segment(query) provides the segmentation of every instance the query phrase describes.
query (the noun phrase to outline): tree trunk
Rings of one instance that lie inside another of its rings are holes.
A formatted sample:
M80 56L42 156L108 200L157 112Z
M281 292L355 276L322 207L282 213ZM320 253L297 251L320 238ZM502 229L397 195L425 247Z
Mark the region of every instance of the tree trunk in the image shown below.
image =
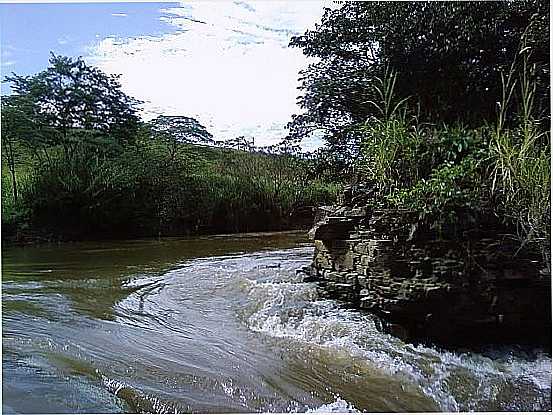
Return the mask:
M18 200L17 183L16 181L15 166L10 166L10 171L12 179L13 194L14 200L14 205L16 205Z

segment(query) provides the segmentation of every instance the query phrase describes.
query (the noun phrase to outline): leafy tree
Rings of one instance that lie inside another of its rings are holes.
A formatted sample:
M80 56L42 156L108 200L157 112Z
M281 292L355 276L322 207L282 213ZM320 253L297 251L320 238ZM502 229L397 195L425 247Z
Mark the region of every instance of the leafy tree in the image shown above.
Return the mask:
M169 116L161 115L149 122L154 138L164 141L168 146L171 160L174 160L181 143L198 144L213 144L213 137L202 124L194 118L183 116Z
M307 171L308 177L313 180L320 180L327 183L336 183L343 181L347 178L343 173L347 172L348 167L338 153L330 150L327 146L323 146L312 152L304 154L304 157L308 166Z
M14 74L5 78L12 86L15 96L24 97L27 104L32 106L30 113L34 124L51 131L46 142L50 145L61 145L67 158L70 159L78 146L83 144L92 146L97 150L107 147L128 144L133 140L139 124L139 119L136 114L138 101L127 96L122 90L117 76L107 75L94 67L86 65L82 58L73 59L52 54L49 61L50 65L46 70L31 76L22 76Z
M236 149L238 150L251 152L255 149L254 138L252 137L249 139L244 136L240 136L230 139L220 142L221 147Z
M290 206L316 205L335 197L336 188L323 183L307 182L303 162L289 145L258 151L250 140L241 137L234 141L239 150L197 145L213 143L211 134L195 118L162 116L146 124L135 117L137 102L123 94L116 79L87 66L80 60L52 56L49 68L33 76L12 76L7 78L13 85L14 94L1 98L3 168L2 220L5 237L17 239L38 236L76 239L112 236L181 235L191 232L210 232L276 229L294 224ZM171 160L166 156L169 144Z
M320 24L313 30L292 38L290 46L302 48L305 55L319 59L302 72L300 80L303 93L299 102L305 113L294 117L290 125L292 136L301 137L315 130L321 131L328 142L340 152L358 142L359 136L349 128L353 124L364 122L369 116L377 114L378 110L369 104L379 93L376 80L389 70L398 74L396 92L400 98L411 96L420 103L421 117L425 120L450 122L460 119L469 122L495 118L496 103L501 95L501 72L508 70L519 49L521 35L527 30L529 46L533 51L531 64L537 64L537 88L536 101L545 114L549 114L549 16L548 3L542 0L467 2L347 2L339 10L326 9Z

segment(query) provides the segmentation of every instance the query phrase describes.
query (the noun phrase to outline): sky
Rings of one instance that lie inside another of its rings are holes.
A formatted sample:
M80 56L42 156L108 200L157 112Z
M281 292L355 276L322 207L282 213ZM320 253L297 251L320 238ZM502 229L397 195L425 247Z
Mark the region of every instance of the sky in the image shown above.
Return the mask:
M334 7L331 0L259 1L222 0L175 3L102 3L0 4L1 44L0 66L2 77L11 73L32 74L46 68L50 52L70 56L81 56L89 63L111 74L121 74L120 82L125 93L143 101L142 117L147 120L159 114L193 116L206 126L216 139L227 139L242 135L255 138L255 144L260 146L274 144L287 134L285 128L292 114L301 112L296 103L299 71L310 63L300 49L288 47L290 37L303 33L320 21L324 7ZM320 145L320 141L313 138L304 141L301 146L310 151ZM10 92L6 85L2 85L2 94Z

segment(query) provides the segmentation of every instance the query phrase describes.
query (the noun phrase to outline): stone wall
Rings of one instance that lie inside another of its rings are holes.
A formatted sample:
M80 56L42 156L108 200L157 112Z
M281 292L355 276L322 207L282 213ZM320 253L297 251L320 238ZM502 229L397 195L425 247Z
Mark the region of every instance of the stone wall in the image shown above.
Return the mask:
M415 212L366 208L362 199L357 205L347 193L340 206L321 209L310 235L314 239L315 249L310 278L318 281L325 294L383 317L391 331L404 337L426 339L443 343L460 344L479 342L513 342L520 343L551 342L551 290L550 267L545 265L541 255L528 248L521 249L520 243L507 235L501 235L495 223L484 224L460 217L458 229L445 231L423 228Z

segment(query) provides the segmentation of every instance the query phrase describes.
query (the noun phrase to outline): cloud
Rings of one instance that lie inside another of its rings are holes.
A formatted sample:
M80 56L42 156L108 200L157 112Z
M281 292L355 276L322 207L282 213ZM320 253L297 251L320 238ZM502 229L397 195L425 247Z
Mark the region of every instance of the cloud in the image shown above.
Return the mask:
M118 17L127 17L127 14L125 13L112 13L111 16Z
M253 6L245 2L241 1L234 1L234 4L238 5L242 7L251 12L255 12L256 10Z
M19 62L15 59L17 56L16 50L17 52L19 50L29 52L29 50L19 49L9 44L3 44L0 53L0 66L3 68L7 68L15 65Z
M308 64L300 49L287 47L291 36L302 33L319 21L326 3L321 1L271 2L204 2L187 2L180 7L164 9L162 20L174 27L174 32L158 36L145 35L133 38L105 38L92 48L89 59L106 72L122 74L121 81L127 93L146 102L143 115L147 120L160 113L172 115L182 114L198 118L214 135L216 139L227 139L240 135L255 136L257 145L272 144L286 134L285 127L292 115L300 110L296 107L298 71Z

